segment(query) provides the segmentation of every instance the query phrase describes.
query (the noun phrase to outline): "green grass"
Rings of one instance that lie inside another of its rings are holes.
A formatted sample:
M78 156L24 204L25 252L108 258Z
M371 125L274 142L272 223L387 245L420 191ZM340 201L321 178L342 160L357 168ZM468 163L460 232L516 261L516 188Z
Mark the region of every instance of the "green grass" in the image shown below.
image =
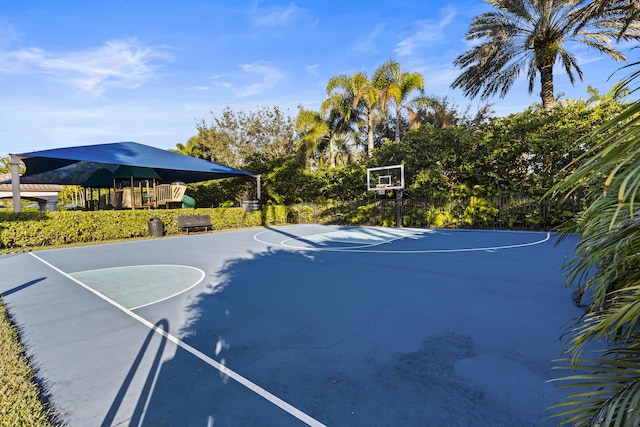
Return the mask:
M0 426L53 426L54 414L43 404L41 391L34 380L35 376L27 358L24 349L19 340L19 336L17 331L8 315L6 308L0 297Z

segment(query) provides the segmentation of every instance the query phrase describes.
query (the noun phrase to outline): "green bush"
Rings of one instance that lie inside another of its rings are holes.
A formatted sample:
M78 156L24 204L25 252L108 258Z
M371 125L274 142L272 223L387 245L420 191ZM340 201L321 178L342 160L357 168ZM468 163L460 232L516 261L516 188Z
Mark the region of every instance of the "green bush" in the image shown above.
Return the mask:
M287 223L287 208L283 206L264 206L261 211L246 212L241 208L211 208L156 210L144 210L74 211L42 212L0 213L0 249L20 249L92 242L97 242L149 236L148 221L155 216L163 222L165 233L169 235L181 233L178 227L178 215L209 215L214 229L225 229L253 227L264 225L283 224Z
M471 196L463 214L463 220L466 226L472 226L479 223L490 223L494 222L499 212L499 210L492 205L488 200L475 196Z

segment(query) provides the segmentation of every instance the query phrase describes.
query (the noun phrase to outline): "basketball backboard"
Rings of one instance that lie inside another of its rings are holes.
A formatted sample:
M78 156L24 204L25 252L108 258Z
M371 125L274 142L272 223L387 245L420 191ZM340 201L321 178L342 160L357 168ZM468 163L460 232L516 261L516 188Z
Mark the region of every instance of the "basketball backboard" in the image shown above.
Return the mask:
M404 164L396 165L377 167L367 169L367 191L382 191L400 189L404 189L405 184L404 181Z

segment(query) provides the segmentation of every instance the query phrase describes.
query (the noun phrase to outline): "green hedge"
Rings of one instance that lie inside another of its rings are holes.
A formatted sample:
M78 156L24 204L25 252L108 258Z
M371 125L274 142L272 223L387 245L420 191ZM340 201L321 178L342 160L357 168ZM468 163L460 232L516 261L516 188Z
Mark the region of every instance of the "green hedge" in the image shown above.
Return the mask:
M153 217L159 217L167 235L180 234L176 219L181 215L209 215L215 230L253 227L291 223L331 223L335 224L395 226L396 218L395 200L390 199L353 202L299 203L290 207L265 205L261 211L247 212L237 207L157 210L83 211L0 213L0 250L23 250L29 248L115 240L149 236L148 220ZM562 224L581 208L579 202L566 203L542 202L535 197L519 196L489 197L459 198L439 203L418 199L407 199L403 201L402 221L404 226L425 227L527 229L548 230Z
M402 222L404 226L419 227L452 228L509 229L552 230L562 225L582 209L582 203L579 199L563 201L544 200L531 196L518 196L509 195L484 198L475 196L436 201L425 199L403 199ZM290 206L288 212L288 222L293 223L317 223L395 226L397 213L395 199L379 199L370 201L347 202L300 203Z
M25 249L29 248L114 240L149 236L148 220L154 217L160 218L164 225L165 233L169 235L181 233L177 225L177 218L181 215L209 215L215 230L262 226L286 223L288 209L284 206L264 206L261 211L246 212L241 208L213 208L154 210L135 210L89 211L25 212L18 213L6 212L0 213L0 249Z

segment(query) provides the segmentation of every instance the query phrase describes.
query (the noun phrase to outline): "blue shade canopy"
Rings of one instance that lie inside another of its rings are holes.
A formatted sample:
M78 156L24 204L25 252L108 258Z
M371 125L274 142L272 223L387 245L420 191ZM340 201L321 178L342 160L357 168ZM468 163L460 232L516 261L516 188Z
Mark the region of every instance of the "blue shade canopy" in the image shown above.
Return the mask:
M100 188L108 188L113 187L114 183L113 182L112 172L106 168L98 168L92 173L90 177L81 184L83 187Z
M161 179L160 175L152 168L135 166L121 165L112 173L112 177L117 179L134 177L144 179Z
M97 169L104 168L114 172L120 166L129 166L153 169L161 182L181 181L187 183L241 176L253 176L252 173L216 163L156 148L133 142L103 144L62 148L24 153L18 155L26 166L26 171L21 177L20 181L24 183L53 183L67 185L83 185Z

